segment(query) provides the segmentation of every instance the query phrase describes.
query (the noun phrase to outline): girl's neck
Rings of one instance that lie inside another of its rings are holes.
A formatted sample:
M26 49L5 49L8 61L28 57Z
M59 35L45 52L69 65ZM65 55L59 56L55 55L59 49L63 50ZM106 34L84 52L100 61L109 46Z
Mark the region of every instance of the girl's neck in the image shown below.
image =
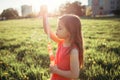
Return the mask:
M71 44L69 40L64 40L63 46L65 47L69 47Z

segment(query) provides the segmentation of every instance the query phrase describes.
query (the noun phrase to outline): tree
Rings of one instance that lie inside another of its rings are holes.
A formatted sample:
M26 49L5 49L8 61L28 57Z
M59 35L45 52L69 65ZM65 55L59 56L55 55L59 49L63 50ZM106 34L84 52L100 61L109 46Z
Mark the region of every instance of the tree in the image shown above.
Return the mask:
M92 9L89 5L89 7L87 7L86 12L86 16L92 16Z
M4 12L1 13L1 17L5 17L7 19L15 19L19 17L17 10L14 10L13 8L9 8L2 11Z
M62 4L59 8L61 14L66 14L64 13L69 14L75 14L79 16L81 16L85 15L85 6L82 6L80 2L78 1L76 1L72 3L68 2L66 4Z
M31 13L26 16L24 17L27 18L34 18L38 16L34 13Z
M112 13L117 16L120 16L120 9L115 9L117 10L113 10Z

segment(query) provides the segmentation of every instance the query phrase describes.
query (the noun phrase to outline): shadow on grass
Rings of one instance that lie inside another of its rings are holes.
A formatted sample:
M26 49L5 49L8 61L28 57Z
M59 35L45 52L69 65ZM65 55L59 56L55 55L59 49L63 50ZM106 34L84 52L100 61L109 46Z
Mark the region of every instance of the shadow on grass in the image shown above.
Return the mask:
M22 45L20 44L16 44L14 45L5 45L1 46L3 45L0 46L0 50L9 50L10 52L14 52L15 49L20 47Z
M104 70L104 76L103 74L99 74L99 75L93 77L93 80L119 80L120 79L120 75L118 69L119 71L119 67L120 63L119 61L117 61L113 63L112 62L110 63L106 63L102 60L99 60L95 62L97 63L97 64L101 66ZM107 73L106 74L106 72L107 72Z
M110 53L113 52L119 56L120 56L120 46L116 47L112 47L111 45L111 47L107 47L107 45L103 44L99 45L98 45L96 49L97 51Z
M33 70L28 70L32 68L32 67L30 64L29 66L25 63L26 64L26 68L21 68L23 69L16 68L16 66L12 66L6 63L2 60L0 60L0 69L1 71L0 76L1 74L0 79L3 80L12 80L10 79L15 80L47 80L48 77L49 79L49 75L50 73L47 68L49 67L49 59L48 55L41 54L41 55L36 56L35 58L34 54L32 58L33 58L33 63L31 64L34 64L34 67L37 68L39 67L41 70L36 72ZM41 71L44 69L46 71ZM39 66L40 64L40 68Z
M85 19L98 20L112 20L110 19L120 21L120 16L110 16L112 17L108 16L104 16L106 17L81 17L81 19Z
M120 46L114 48L112 47L107 50L108 54L109 52L113 52L119 56L120 56Z

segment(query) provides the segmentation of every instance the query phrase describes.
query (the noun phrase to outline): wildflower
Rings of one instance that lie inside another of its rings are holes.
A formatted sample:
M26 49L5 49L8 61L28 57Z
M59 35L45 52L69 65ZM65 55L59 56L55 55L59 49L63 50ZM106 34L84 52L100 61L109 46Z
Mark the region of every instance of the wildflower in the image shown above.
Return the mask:
M7 76L9 74L6 72L4 72L3 75Z
M90 57L88 60L91 61Z
M93 64L96 64L95 60L94 62L93 60Z
M1 64L4 62L0 61L0 65Z

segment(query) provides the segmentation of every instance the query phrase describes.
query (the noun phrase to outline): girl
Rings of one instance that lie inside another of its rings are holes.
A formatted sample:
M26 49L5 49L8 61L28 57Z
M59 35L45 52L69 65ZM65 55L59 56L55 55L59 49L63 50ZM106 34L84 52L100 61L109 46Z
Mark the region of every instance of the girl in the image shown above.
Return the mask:
M83 66L83 43L81 29L81 24L78 16L70 14L67 14L62 16L58 19L58 23L57 27L56 34L53 33L50 28L48 24L47 15L45 12L43 15L43 21L44 31L49 35L51 39L57 43L58 43L58 48L56 54L55 61L54 65L50 65L50 70L52 74L51 79L52 80L74 80L78 78L79 76L79 72L80 68L84 67Z

